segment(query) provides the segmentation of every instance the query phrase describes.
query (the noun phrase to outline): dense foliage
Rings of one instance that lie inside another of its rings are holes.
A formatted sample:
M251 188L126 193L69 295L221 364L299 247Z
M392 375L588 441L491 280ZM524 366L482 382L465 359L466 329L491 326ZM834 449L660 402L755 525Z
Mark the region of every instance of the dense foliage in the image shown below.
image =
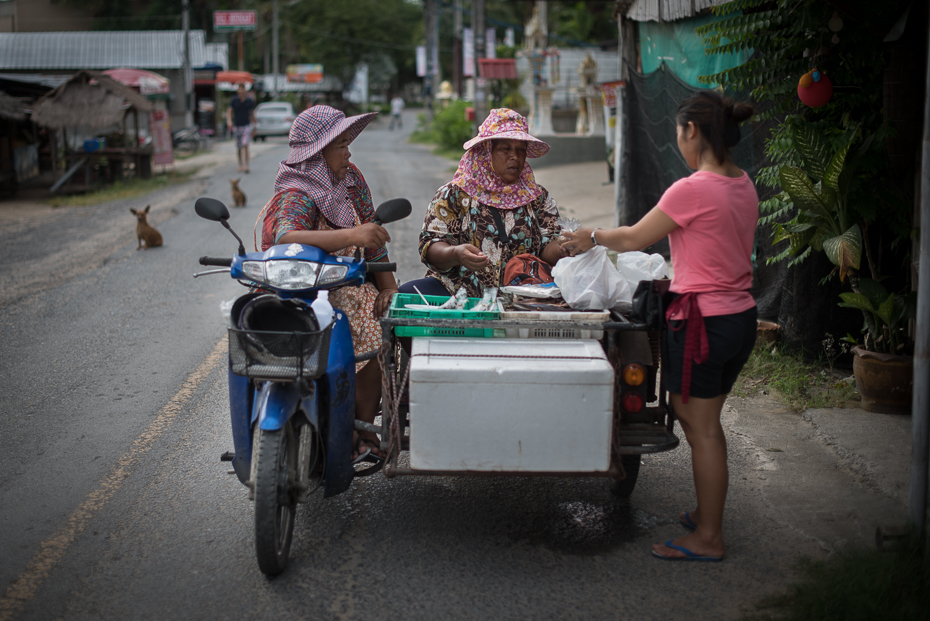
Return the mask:
M842 13L826 0L734 0L713 9L725 19L699 28L709 53L724 53L749 49L755 51L745 64L701 79L708 85L720 84L749 94L762 110L761 118L777 119L765 149L773 165L760 171L756 182L779 192L775 197L761 204L762 224L772 225L775 242L791 239L786 233L785 222L798 242L799 226L805 226L802 212L786 192L779 174L784 167L797 168L803 162L791 133L801 126L835 151L844 147L858 151L867 146L858 158L856 174L847 180L846 221L861 228L872 277L882 279L882 268L875 254L870 251L870 237L876 245L897 248L890 270L897 270L906 260L906 243L911 233L910 215L913 196L908 184L895 180L886 156L887 137L895 132L883 117L883 76L889 62L889 46L882 41L910 0L888 0L879 6L867 0L844 1ZM829 77L835 88L829 104L815 110L801 103L797 94L799 77L815 67ZM774 260L804 261L812 249L821 250L818 237L808 234L804 244L783 245ZM819 184L822 180L810 175L810 183Z

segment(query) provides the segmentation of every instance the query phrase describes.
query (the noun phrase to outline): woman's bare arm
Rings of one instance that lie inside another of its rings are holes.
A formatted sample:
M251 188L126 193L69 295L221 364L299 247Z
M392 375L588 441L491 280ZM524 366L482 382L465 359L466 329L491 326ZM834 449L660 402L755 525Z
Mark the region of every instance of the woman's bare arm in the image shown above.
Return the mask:
M639 222L632 226L623 226L612 229L598 229L596 235L598 244L619 252L641 250L664 238L678 226L672 219L657 207L653 207ZM563 232L561 236L561 246L572 256L585 252L594 246L591 239L592 228L583 228L573 232Z

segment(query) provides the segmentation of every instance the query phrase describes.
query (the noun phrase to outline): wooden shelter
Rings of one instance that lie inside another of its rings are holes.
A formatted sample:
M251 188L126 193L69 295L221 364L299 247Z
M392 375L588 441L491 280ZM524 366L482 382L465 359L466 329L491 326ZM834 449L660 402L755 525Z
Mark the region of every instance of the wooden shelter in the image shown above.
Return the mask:
M65 152L67 172L52 188L54 192L83 168L83 184L73 189L88 189L98 182L103 164L107 182L122 173L123 164L134 163L136 174L143 178L151 177L151 159L153 150L151 145L139 146L140 113L147 114L154 110L154 106L145 96L105 74L81 69L69 80L40 98L32 111L32 122L53 130L65 132L69 130L102 130L122 126L122 146L106 145L86 145L83 151ZM132 112L134 131L130 134L126 127L128 112Z

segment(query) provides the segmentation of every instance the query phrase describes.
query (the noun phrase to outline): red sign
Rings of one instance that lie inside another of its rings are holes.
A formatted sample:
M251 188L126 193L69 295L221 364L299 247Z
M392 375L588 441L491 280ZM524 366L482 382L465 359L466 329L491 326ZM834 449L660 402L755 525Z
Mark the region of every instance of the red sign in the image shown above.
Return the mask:
M228 11L214 11L213 16L214 31L245 30L255 30L257 23L257 13L253 10L230 10Z
M160 165L170 164L174 161L172 147L172 140L169 115L167 110L157 109L149 113L149 127L154 150L153 164Z

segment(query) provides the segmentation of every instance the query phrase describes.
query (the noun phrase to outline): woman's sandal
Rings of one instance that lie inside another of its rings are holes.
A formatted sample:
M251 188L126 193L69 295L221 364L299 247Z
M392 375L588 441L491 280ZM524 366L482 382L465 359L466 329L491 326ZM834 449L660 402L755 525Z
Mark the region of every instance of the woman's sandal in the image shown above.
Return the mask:
M373 446L377 446L378 442L370 439L359 436L356 440L355 445L355 450L358 455L352 462L353 467L360 464L372 464L372 466L355 471L355 477L367 476L380 471L384 463L384 458L373 453L372 448L368 448L362 451L362 443L366 443Z

